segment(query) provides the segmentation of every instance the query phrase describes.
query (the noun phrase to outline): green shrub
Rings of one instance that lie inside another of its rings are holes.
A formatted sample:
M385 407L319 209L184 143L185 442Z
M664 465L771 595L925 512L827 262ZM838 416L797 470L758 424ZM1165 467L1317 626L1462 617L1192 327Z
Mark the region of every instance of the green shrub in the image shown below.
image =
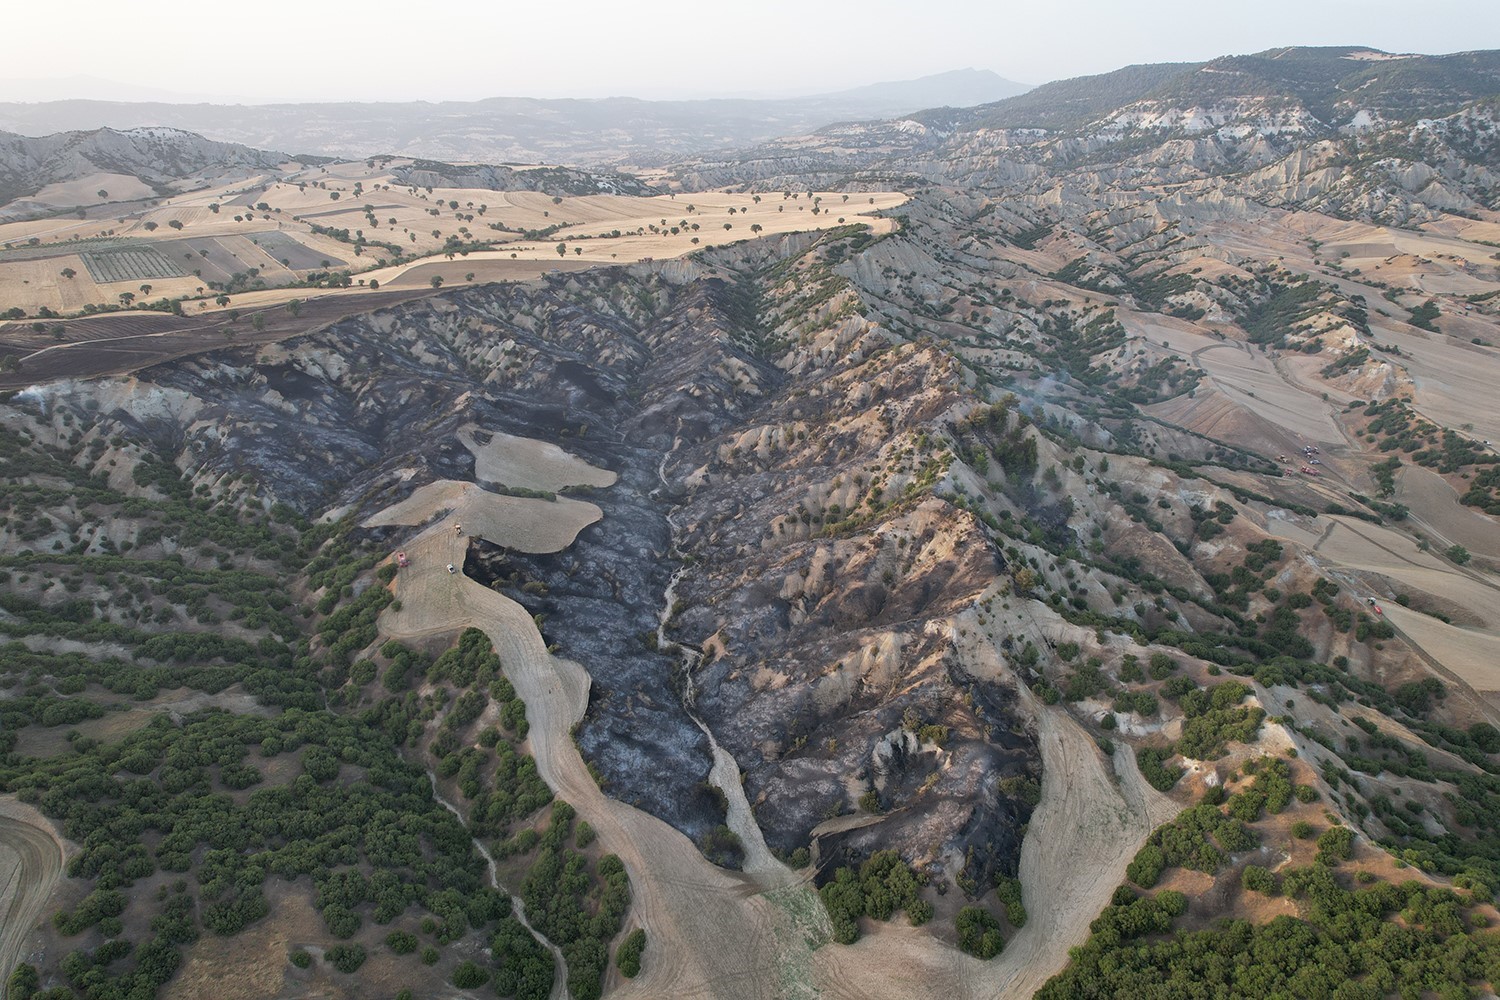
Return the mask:
M406 955L415 952L419 944L418 938L409 932L399 931L393 931L385 937L385 942L392 952L398 955Z
M1143 776L1156 789L1163 792L1169 791L1177 782L1185 771L1179 767L1166 767L1163 762L1174 755L1171 748L1142 747L1137 750L1136 755L1137 763Z
M490 978L490 973L472 961L466 960L458 965L450 979L456 988L468 990L477 988L486 984Z
M1349 828L1341 825L1332 827L1323 833L1316 842L1319 849L1317 860L1322 864L1334 865L1343 860L1347 860L1352 856L1353 842L1353 831Z
M1005 905L1007 923L1018 929L1024 926L1028 917L1023 901L1023 890L1019 879L997 874L995 880L996 897Z
M878 851L857 870L850 867L839 867L832 879L821 887L819 893L832 923L835 940L844 944L853 943L859 936L858 921L863 915L878 920L889 920L895 912L905 910L914 926L931 918L930 907L919 906L919 883L916 876L894 850Z
M14 1000L29 1000L38 990L40 986L40 977L37 969L32 965L25 963L20 963L15 968L8 980L5 996Z
M1144 889L1152 888L1157 884L1166 866L1166 859L1160 847L1151 843L1146 843L1127 867L1126 876L1134 884Z
M1248 890L1264 894L1268 896L1277 894L1277 883L1274 873L1264 867L1249 865L1245 869L1242 875L1242 884Z
M976 957L988 960L1003 951L1004 942L999 921L991 914L979 906L965 906L958 912L955 921L960 949Z
M921 926L929 922L934 914L934 906L926 900L920 898L911 902L905 909L911 926Z
M646 944L646 931L641 928L636 928L623 940L616 953L616 964L621 974L627 978L633 978L640 972L642 954Z
M362 945L341 943L330 947L325 953L325 960L337 970L346 974L351 974L357 971L366 961L366 950Z

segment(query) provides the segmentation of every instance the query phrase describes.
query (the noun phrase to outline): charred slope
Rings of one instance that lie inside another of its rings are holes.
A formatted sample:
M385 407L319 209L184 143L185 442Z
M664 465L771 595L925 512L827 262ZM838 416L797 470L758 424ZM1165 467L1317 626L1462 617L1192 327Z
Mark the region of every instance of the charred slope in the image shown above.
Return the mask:
M708 741L684 707L683 656L656 641L663 596L680 559L686 562L669 616L668 638L705 653L686 694L741 764L768 841L787 852L808 844L815 825L865 805L883 813L878 825L820 837L823 858L855 860L884 846L949 877L1014 871L1029 804L996 791L1001 777L1037 778L1034 747L1010 691L968 675L953 650L948 621L992 586L1004 562L973 515L932 495L952 456L936 434L941 422L975 404L952 357L896 338L858 315L863 308L828 265L864 239L852 230L728 251L711 267L684 263L560 277L532 287L490 285L346 320L299 340L161 366L109 387L104 404L166 449L203 485L237 488L308 514L373 510L436 478L484 479L457 435L467 425L555 442L620 476L614 487L589 492L606 516L563 555L531 556L485 548L471 552L468 568L542 616L544 635L594 676L592 703L575 737L611 794L653 812L698 839L723 821L723 806L707 786Z
M724 283L703 277L675 282L642 268L561 280L536 289L493 286L341 321L312 336L263 348L231 350L150 369L131 382L106 383L106 416L149 438L210 489L248 489L266 503L281 502L310 517L328 510L357 514L383 506L426 481L456 477L505 491L525 484L486 481L458 434L467 425L555 442L620 476L615 486L590 494L606 515L564 555L537 558L493 550L476 552L471 562L479 578L513 583L519 600L547 618L546 635L596 679L588 715L575 736L613 795L653 812L697 839L723 822L723 805L705 786L710 764L706 738L680 705L679 657L655 649L655 628L672 566L668 507L658 496L658 466L676 441L695 441L729 427L739 402L776 374L742 350L721 301L728 293Z
M953 459L938 433L942 421L976 402L952 356L932 347L906 343L864 318L861 299L829 266L863 238L838 232L813 240L790 241L779 256L757 263L743 279L765 291L757 306L761 350L784 374L784 382L728 432L680 449L670 461L668 476L688 492L673 519L687 564L678 586L671 634L704 653L691 687L695 707L743 769L748 797L771 846L789 853L816 843L820 860L833 866L859 861L878 848L895 848L941 883L965 874L986 885L996 870L1013 875L1029 804L998 792L1002 779L1036 779L1035 743L1009 689L969 676L954 653L949 618L979 600L1002 572L1003 560L973 515L933 495Z

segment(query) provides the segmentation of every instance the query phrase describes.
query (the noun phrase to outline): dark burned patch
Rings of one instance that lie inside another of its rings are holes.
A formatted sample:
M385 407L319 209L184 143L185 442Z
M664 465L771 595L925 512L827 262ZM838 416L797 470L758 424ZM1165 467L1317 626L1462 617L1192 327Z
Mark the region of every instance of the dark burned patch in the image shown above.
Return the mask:
M567 406L539 404L535 401L507 394L495 396L490 407L494 415L493 419L484 421L491 428L522 436L553 440L564 434L570 434L579 423L585 422L595 414ZM560 442L569 451L578 452L576 442Z
M647 492L654 474L643 470L654 456L642 451L639 463L628 459L616 486L589 496L606 513L602 521L584 530L567 551L541 555L520 553L481 541L472 543L466 570L475 579L502 592L542 619L543 638L561 654L580 663L592 677L589 706L574 738L610 795L660 817L699 843L712 842L712 832L725 821L725 806L705 787L712 764L708 741L680 704L679 656L656 648L655 633L660 602L673 568L661 555L671 546L668 526Z
M473 480L474 458L455 439L463 424L553 442L620 477L610 489L579 490L605 512L566 552L533 556L476 544L465 571L503 590L542 620L543 638L591 673L591 700L574 738L610 795L660 816L700 844L717 862L734 863L737 852L722 831L725 806L705 783L711 767L709 741L683 706L681 657L655 646L663 595L675 569L669 508L690 498L657 475L666 451L683 473L703 462L692 453L740 427L777 416L766 405L807 406L786 397L796 380L737 346L743 340L704 282L675 286L648 276L618 273L532 288L477 288L447 299L453 310L409 302L387 312L378 324L351 319L287 346L288 361L263 365L251 350L164 367L155 380L207 401L219 432L213 439L167 419L152 429L187 466L251 473L266 493L311 515L348 503L357 514L381 508L431 479ZM990 807L983 785L1003 773L1010 746L993 742L943 671L938 643L921 625L993 575L993 548L956 536L953 558L889 581L868 561L798 625L777 595L782 574L759 551L759 528L786 499L827 474L829 460L860 464L854 453L835 460L821 440L766 474L773 491L758 477L693 495L717 501L713 518L676 515L687 528L677 543L699 561L678 589L680 635L691 642L703 608L724 621L740 661L723 667L751 672L759 662L797 675L783 690L762 691L705 670L699 699L704 715L747 773L747 788L771 844L798 847L832 807L853 808L844 780L868 767L870 749L916 703L925 724L949 726L949 780L933 758L914 754L890 780L891 810L917 816L929 803L939 828L887 821L885 845L917 857L976 828L1007 827L1009 815ZM846 656L870 627L908 633L911 668L895 700L867 691L831 707L815 698L816 668ZM532 361L499 380L481 380L486 358L501 337ZM743 577L744 589L726 601L699 576L707 566ZM925 366L909 359L897 374L915 381ZM753 391L728 377L728 372L752 372ZM944 413L950 404L940 393L922 406ZM542 325L514 322L522 311ZM935 773L939 786L917 794ZM997 858L1011 848L995 838ZM762 738L779 745L762 753Z
M923 684L912 699L869 714L882 724L844 730L858 753L836 763L852 768L860 786L874 791L878 784L877 807L885 815L878 824L819 837L820 878L845 865L858 865L876 851L893 847L938 878L970 880L982 890L992 884L995 874L1015 875L1023 834L1037 799L1028 789L1039 789L1040 768L1034 740L1017 714L1015 691L968 676L949 660L945 677ZM883 742L895 751L878 759L872 748ZM936 862L962 858L958 866Z
M427 456L434 478L472 481L476 478L475 471L476 463L473 453L454 438L449 437L432 447Z
M616 403L616 396L603 385L592 373L586 365L572 361L565 361L558 364L554 370L558 376L580 389L594 399L609 404Z
M271 366L263 366L259 369L266 381L267 388L275 391L288 401L307 402L321 399L323 392L326 387L322 381L305 372L286 364Z

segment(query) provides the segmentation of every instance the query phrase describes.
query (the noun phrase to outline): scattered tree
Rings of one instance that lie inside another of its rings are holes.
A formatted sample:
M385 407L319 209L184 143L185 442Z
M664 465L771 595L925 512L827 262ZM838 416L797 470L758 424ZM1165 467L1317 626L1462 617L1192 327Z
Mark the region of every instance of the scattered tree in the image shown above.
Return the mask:
M627 978L634 978L641 970L641 959L647 939L645 929L637 928L626 937L617 950L616 955L616 964L621 974Z

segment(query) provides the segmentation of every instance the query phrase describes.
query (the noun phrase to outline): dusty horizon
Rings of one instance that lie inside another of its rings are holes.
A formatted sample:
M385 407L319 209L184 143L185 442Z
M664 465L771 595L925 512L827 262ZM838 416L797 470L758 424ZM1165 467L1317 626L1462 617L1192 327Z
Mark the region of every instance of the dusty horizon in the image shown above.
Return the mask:
M0 87L0 101L71 99L226 103L456 101L509 97L685 99L814 95L975 67L1028 85L1105 72L1136 63L1194 61L1291 45L1362 45L1393 52L1445 53L1500 46L1500 12L1470 0L1437 0L1422 7L1379 0L1336 0L1313 7L1277 0L1250 9L1205 11L1185 0L1160 0L1124 9L1100 0L1071 0L1063 10L946 0L925 6L920 24L911 22L909 9L890 0L857 4L841 0L809 7L776 0L746 15L664 0L643 17L637 10L583 0L579 20L564 27L542 10L457 3L440 17L422 18L387 0L374 0L353 19L343 11L304 8L285 26L246 22L242 11L220 0L190 6L181 0L151 0L123 9L91 1L69 27L65 63L54 46L22 47L11 53ZM14 37L50 37L57 28L51 8L27 7L7 13ZM352 50L332 44L319 58L298 39L351 40L357 31L374 73L350 74Z

